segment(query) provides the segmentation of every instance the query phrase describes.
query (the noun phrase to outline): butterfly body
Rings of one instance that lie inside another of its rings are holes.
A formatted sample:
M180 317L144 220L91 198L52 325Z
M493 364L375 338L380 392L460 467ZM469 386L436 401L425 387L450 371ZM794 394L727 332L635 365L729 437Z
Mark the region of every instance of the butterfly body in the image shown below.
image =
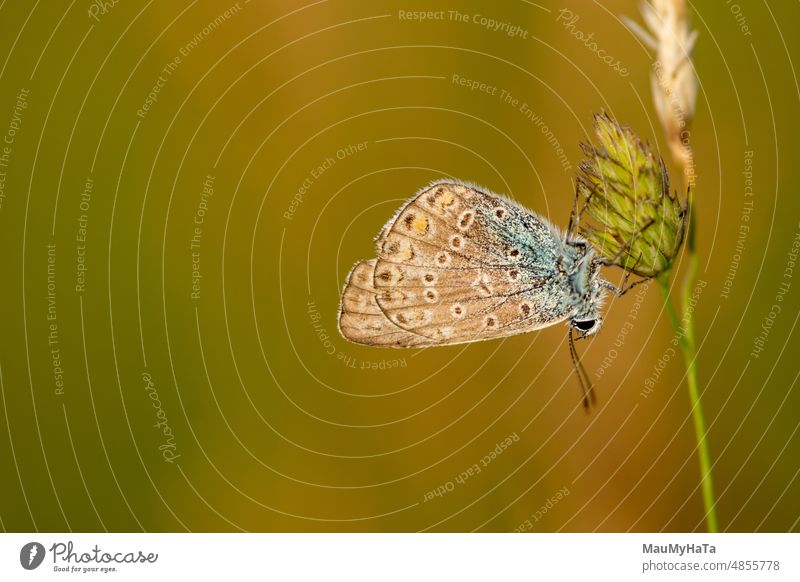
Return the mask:
M580 237L563 234L548 221L508 198L457 181L441 181L424 188L399 209L376 238L378 258L358 263L350 273L343 292L338 324L343 337L360 344L390 347L415 347L456 344L503 337L524 333L566 321L582 335L594 334L599 328L603 291L599 274L599 262L590 244Z

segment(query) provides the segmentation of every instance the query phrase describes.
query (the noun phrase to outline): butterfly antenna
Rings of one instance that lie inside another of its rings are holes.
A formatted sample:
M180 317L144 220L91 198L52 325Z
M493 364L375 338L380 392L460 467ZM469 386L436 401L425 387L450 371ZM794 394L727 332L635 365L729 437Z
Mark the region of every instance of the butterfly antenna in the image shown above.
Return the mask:
M591 404L596 404L596 399L591 382L581 362L574 345L573 330L570 326L568 337L569 341L569 346L572 362L582 391L584 408L588 412Z

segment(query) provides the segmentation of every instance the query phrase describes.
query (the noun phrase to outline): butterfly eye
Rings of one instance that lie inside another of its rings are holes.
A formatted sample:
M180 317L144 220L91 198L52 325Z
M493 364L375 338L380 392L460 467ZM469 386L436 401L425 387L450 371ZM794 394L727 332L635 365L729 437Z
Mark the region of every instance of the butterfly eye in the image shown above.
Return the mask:
M594 320L587 320L583 321L573 321L574 325L578 330L586 332L594 328L596 321Z

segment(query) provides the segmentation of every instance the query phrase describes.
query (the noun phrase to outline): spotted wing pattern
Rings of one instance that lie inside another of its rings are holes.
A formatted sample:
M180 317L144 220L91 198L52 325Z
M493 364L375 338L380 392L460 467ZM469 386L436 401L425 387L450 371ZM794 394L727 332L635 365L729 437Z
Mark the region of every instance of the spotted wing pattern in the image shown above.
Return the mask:
M339 325L345 337L359 343L405 347L452 344L502 337L539 329L564 320L575 312L576 300L566 279L557 267L557 262L564 253L563 239L547 221L508 199L456 182L441 182L432 185L407 202L387 224L377 238L378 260L358 263L345 288ZM355 287L354 275L368 277L370 269L372 273L372 286ZM358 312L352 299L356 294L371 307ZM372 333L363 331L372 325Z
M353 342L371 345L398 347L421 347L432 343L424 337L404 329L392 322L383 312L377 302L377 292L373 283L376 258L359 262L349 274L342 297L339 320L339 330L343 336Z

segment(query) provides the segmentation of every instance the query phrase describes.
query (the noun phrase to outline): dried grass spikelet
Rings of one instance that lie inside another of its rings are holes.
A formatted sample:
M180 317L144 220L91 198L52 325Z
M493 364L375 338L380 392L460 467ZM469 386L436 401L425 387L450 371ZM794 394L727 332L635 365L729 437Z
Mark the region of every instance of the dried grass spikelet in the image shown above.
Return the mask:
M581 234L586 237L605 260L641 277L654 277L668 270L678 254L684 236L686 211L675 193L670 192L669 177L662 158L628 128L623 128L611 117L604 113L594 117L595 134L601 145L581 143L586 158L580 163L577 180L578 224Z
M689 136L689 131L694 115L698 83L692 60L694 47L698 32L690 28L686 0L652 0L641 4L642 15L652 35L630 19L623 17L625 24L657 54L651 73L651 86L654 103L673 157L683 168L689 184L693 184L693 156Z

